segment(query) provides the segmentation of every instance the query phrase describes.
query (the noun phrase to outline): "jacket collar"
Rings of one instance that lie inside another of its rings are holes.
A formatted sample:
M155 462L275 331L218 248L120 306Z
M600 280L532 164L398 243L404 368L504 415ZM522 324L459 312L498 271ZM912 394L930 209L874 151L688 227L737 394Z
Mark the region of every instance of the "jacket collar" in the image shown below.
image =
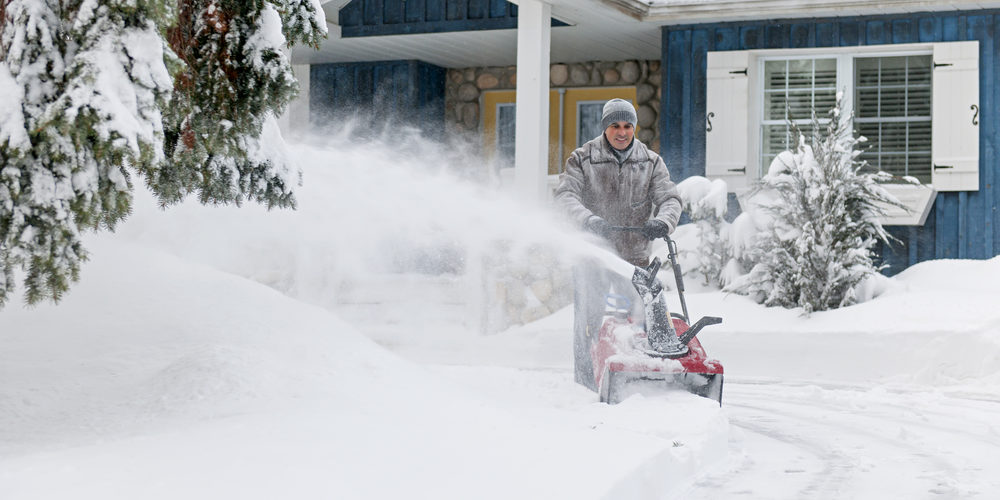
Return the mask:
M603 134L588 143L589 153L590 159L592 163L612 163L617 164L617 160L614 154L611 150L611 146ZM633 152L623 164L648 161L650 158L649 152L645 145L638 140L638 138L633 138Z

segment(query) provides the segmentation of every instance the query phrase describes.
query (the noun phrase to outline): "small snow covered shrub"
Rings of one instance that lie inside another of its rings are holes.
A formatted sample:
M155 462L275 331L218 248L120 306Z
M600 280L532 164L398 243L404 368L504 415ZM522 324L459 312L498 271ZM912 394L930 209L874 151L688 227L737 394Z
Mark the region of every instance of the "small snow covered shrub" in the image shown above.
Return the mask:
M728 289L745 294L768 306L802 307L806 314L853 304L857 299L857 286L880 269L873 264L873 247L879 240L888 243L891 237L878 221L886 205L903 207L898 200L881 187L880 183L893 179L889 174L874 171L857 158L860 153L859 144L865 139L853 137L849 119L841 115L841 100L838 94L837 104L830 112L830 122L822 126L814 114L811 137L807 138L793 126L793 132L799 139L793 149L777 156L754 193L760 208L770 217L770 222L757 216L757 223L766 225L744 252L744 260L755 264L746 275Z
M684 209L697 229L698 237L698 244L694 251L697 256L697 267L688 272L700 275L703 285L725 285L722 275L725 264L731 257L726 240L728 224L724 219L727 211L727 186L725 181L717 179L713 181L701 176L692 176L679 183L677 187L683 201Z

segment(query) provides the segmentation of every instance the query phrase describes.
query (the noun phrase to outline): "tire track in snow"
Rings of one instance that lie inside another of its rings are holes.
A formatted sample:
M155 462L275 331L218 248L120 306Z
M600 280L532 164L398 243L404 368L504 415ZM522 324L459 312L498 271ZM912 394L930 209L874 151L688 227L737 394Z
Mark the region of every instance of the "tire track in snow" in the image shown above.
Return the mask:
M969 430L969 423L991 430L990 422L1000 421L1000 404L943 398L926 401L919 394L886 392L874 394L851 390L827 391L819 388L781 384L766 386L729 383L724 402L731 424L744 434L744 442L732 442L730 470L702 477L686 498L885 498L971 498L1000 487L1000 460L994 458L998 436Z
M816 498L849 498L841 489L855 467L850 456L837 449L826 439L813 437L787 424L789 416L777 413L768 408L724 402L729 409L730 424L750 435L745 443L734 443L731 452L743 456L740 466L721 475L707 477L698 482L689 499L704 498L708 499L744 496L751 498L795 499ZM759 491L765 485L769 488L767 492Z
M930 392L887 391L876 390L820 391L818 399L814 394L805 405L784 390L774 393L770 402L771 409L784 404L790 414L804 416L803 406L823 409L823 415L835 415L844 422L846 436L850 436L851 425L867 432L857 432L858 437L868 435L870 440L861 446L876 442L903 450L908 448L913 450L906 459L914 464L903 472L927 484L926 492L914 491L908 498L940 498L940 494L952 498L966 498L999 488L1000 463L995 451L1000 444L993 422L1000 422L1000 403L939 396ZM902 460L876 448L882 462ZM920 461L929 464L921 470L915 469ZM851 405L845 409L844 401ZM817 392L814 386L810 392Z
M920 468L920 473L910 477L931 478L930 472L943 472L952 477L956 471L952 464L924 452L924 448L905 442L899 442L880 433L868 430L868 426L860 423L833 421L818 421L811 411L780 411L777 405L736 405L740 410L754 413L767 412L781 416L779 422L794 429L790 431L778 428L758 426L741 419L730 420L734 425L813 450L827 450L821 457L828 466L818 473L816 479L795 498L828 498L832 496L840 498L866 498L863 491L845 490L845 486L853 484L859 475L871 473L879 467L880 458L903 456L916 458L918 462L927 462ZM831 411L829 406L819 406L820 411ZM884 491L871 498L883 498ZM860 442L845 443L849 438ZM904 495L905 498L920 498L916 496ZM852 420L857 420L858 415L852 414Z
M986 441L1000 449L1000 399L990 398L983 395L944 394L931 391L873 389L857 385L789 382L772 382L765 384L754 382L748 384L740 383L749 393L754 387L769 386L780 386L786 389L775 395L782 396L788 391L821 389L824 394L847 394L839 398L853 405L860 404L867 411L873 397L877 399L875 404L885 408L884 417L895 418L902 414L918 419L923 427L951 434L957 434L976 441ZM824 404L832 410L844 410L830 399L815 399L816 405ZM799 405L802 399L786 398L794 405ZM960 419L960 425L952 420ZM940 424L947 420L948 425Z

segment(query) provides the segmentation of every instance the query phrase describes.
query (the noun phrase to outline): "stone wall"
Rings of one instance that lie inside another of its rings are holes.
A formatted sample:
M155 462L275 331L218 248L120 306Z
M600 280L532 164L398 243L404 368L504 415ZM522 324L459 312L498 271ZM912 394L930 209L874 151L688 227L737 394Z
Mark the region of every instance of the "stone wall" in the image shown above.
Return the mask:
M499 241L489 252L482 256L481 265L473 279L481 283L482 291L478 314L482 333L494 333L541 319L572 303L573 291L570 269L567 264L561 261L555 249L542 245L533 245L527 248L514 248Z
M660 108L661 84L660 60L630 60L613 62L558 63L550 65L550 84L552 88L569 88L623 86L635 86L639 130L636 136L654 150L659 151L658 113ZM463 132L475 137L481 132L482 122L481 94L486 90L514 90L516 86L516 66L502 67L492 67L449 69L446 82L445 119L451 130Z

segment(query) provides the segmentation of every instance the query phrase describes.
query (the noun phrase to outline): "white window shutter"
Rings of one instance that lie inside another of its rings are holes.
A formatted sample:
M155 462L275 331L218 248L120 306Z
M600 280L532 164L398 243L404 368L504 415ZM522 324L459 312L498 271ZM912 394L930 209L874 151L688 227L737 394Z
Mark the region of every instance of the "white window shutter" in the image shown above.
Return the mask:
M748 51L731 51L727 52L708 52L707 58L706 135L706 177L713 179L721 179L727 182L729 191L741 190L749 186L748 175L748 119L749 65L750 57Z
M932 97L932 186L939 191L978 191L979 187L979 45L978 41L934 43L933 54L934 63Z

